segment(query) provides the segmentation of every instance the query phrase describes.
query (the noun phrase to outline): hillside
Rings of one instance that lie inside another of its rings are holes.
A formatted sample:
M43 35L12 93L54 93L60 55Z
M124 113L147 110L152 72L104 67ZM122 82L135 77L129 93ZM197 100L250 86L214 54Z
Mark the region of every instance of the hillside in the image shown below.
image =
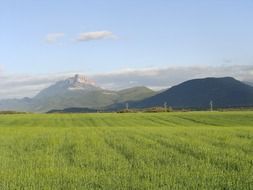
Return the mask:
M123 90L119 91L115 91L104 89L98 86L92 81L83 76L79 75L75 75L74 77L58 82L54 84L43 90L34 97L32 98L5 100L0 101L0 110L24 111L35 112L46 112L50 110L62 110L68 108L80 108L99 109L106 106L117 103L127 101L134 101L143 99L151 96L157 93L145 87L136 87Z
M117 92L117 93L120 97L119 96L118 102L123 102L129 100L141 100L143 99L154 95L157 94L156 92L148 88L143 86L138 86L140 87L135 87L122 90Z
M175 108L208 108L212 100L214 107L246 107L253 106L253 87L230 77L218 78L209 78L189 80L159 93L153 91L143 86L126 89L118 91L106 90L96 85L83 76L77 75L75 77L60 81L53 85L43 90L33 98L28 98L8 100L4 100L0 101L0 111L3 110L35 112L47 112L52 110L68 112L74 109L75 113L79 111L83 112L87 112L87 110L105 110L110 111L122 109L125 107L126 101L130 108L143 108L163 106L166 101L168 106L171 106Z
M189 80L171 88L163 92L152 97L147 98L141 101L129 102L129 106L136 108L143 108L148 107L163 106L164 102L167 102L167 105L178 108L202 108L209 107L210 101L214 101L213 102L214 107L244 107L253 106L253 87L243 83L230 77L223 78L209 78ZM123 107L123 105L120 106Z

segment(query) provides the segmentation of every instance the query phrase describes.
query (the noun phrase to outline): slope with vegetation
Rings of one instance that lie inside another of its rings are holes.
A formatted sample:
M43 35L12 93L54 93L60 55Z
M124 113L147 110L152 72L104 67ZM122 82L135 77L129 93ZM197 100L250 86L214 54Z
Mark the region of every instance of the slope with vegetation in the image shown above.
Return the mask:
M52 110L59 110L69 108L75 108L100 109L109 105L125 101L129 101L140 100L156 94L157 93L145 87L136 87L123 90L119 91L115 91L103 89L97 86L86 78L84 76L76 75L77 76L56 83L43 90L39 93L33 98L29 98L10 100L4 100L0 101L0 110L26 111L35 112L46 112Z
M211 101L215 109L217 108L253 107L253 87L230 77L218 78L212 78L196 79L187 81L163 91L155 92L148 88L141 86L127 89L119 91L115 91L103 89L86 80L87 79L78 75L73 78L61 81L43 90L33 98L29 98L10 100L4 100L0 101L0 110L4 110L36 112L47 112L52 110L56 110L62 112L65 110L71 111L71 109L82 112L87 112L87 110L92 110L115 111L124 109L127 103L129 108L136 109L144 108L161 107L165 104L169 107L177 108L182 108L205 109L209 107Z
M196 79L187 81L182 83L154 96L139 101L131 102L130 101L129 105L134 108L140 108L162 106L166 102L170 106L177 108L208 108L211 100L216 108L231 107L253 107L253 87L243 83L233 78L229 77L223 78L212 78Z

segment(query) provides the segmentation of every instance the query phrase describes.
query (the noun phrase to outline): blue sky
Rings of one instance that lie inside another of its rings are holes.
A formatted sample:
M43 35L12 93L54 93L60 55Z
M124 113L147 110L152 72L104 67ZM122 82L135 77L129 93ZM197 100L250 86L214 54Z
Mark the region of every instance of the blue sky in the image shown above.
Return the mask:
M41 1L27 0L6 0L0 2L0 53L0 67L5 73L20 74L39 74L69 72L83 72L88 74L109 72L127 69L160 68L199 65L217 66L224 65L253 65L252 49L253 45L253 1L248 0L183 0L179 1L161 0L129 0L125 1L111 0L45 0ZM94 40L76 40L88 32L106 32L110 33L107 37ZM50 44L47 39L52 35L54 39Z
M120 89L143 85L155 89L167 88L193 78L232 76L239 80L253 82L253 56L252 52L253 46L253 0L247 0L132 0L1 0L0 6L0 99L35 96L39 91L58 81L71 77L76 73L83 74L96 81L99 86L109 89Z

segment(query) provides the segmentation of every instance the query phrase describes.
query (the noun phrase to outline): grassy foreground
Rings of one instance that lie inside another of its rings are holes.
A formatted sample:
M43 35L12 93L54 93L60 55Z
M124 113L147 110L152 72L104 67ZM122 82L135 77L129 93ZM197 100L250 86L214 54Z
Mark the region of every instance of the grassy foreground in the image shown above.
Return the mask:
M0 189L32 189L36 190L43 189L104 189L108 190L119 189L155 189L231 189L240 190L253 189L253 112L229 112L217 113L193 112L189 113L119 114L59 114L47 115L43 114L19 115L0 115Z

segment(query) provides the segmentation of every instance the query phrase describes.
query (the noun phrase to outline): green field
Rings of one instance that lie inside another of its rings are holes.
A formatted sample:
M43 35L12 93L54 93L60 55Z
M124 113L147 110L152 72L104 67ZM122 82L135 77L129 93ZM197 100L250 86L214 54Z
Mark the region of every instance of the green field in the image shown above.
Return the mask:
M253 189L253 112L192 112L190 113L150 113L116 114L54 114L0 115L0 189L32 189L36 190L43 189L104 189L108 190L119 189L129 189L133 190L148 189L207 189L240 190Z

